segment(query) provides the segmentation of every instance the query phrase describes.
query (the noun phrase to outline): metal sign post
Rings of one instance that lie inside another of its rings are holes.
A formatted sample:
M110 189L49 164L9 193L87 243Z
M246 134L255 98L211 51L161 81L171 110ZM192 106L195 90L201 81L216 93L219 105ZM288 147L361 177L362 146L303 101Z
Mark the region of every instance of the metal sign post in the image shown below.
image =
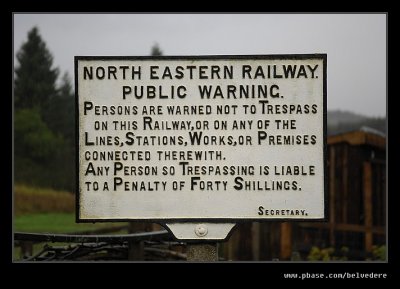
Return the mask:
M95 56L75 56L77 147L77 222L106 222L125 221L154 222L164 225L178 240L215 242L225 240L237 222L265 221L322 220L326 218L326 82L326 54L302 55L190 56L153 57ZM210 246L189 245L188 256L194 260L208 252L217 252Z

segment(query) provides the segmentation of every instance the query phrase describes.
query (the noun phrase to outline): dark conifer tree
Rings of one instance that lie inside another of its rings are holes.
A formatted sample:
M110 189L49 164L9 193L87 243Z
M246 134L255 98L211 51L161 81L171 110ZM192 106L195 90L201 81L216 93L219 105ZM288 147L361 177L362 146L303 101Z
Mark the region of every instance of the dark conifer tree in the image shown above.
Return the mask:
M45 109L49 102L57 94L56 82L58 75L58 68L53 68L53 56L47 48L45 43L39 34L38 28L34 26L28 33L28 39L21 47L17 54L17 58L19 65L15 70L15 83L14 92L15 108L37 108L41 110Z

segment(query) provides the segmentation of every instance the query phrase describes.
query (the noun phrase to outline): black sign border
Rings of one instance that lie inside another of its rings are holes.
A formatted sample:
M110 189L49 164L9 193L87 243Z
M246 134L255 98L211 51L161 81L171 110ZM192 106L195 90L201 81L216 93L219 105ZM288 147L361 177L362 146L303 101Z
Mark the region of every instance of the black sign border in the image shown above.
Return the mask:
M328 222L328 201L327 158L327 53L318 53L316 54L282 54L260 55L208 55L186 56L74 56L74 62L75 84L75 127L76 131L75 135L76 153L75 157L76 165L76 206L75 215L77 223L114 222L131 222L158 223L170 231L165 225L168 223L207 223L231 223L260 222L284 221L285 222ZM80 218L80 195L79 182L80 178L79 173L79 124L78 65L79 60L174 60L242 60L240 59L253 60L294 60L317 59L322 59L323 63L323 157L324 165L324 218L298 218L294 219L290 218L224 218L172 218L132 219L128 218L110 219L96 219ZM233 228L225 239L227 239L235 228Z

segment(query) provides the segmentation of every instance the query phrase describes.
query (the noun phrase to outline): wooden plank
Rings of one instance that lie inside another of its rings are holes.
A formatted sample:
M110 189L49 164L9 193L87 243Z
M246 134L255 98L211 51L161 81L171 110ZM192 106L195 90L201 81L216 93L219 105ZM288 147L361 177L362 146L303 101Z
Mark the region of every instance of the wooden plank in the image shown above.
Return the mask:
M260 223L258 222L253 222L252 225L252 256L254 261L256 261L260 260Z
M251 234L252 232L251 227L251 223L243 223L239 225L240 235L239 234L238 252L238 260L243 261L248 261L252 259L252 248L251 250L252 242L252 238Z
M24 241L20 242L20 249L21 247L20 257L21 259L32 256L33 252L33 242L29 241Z
M152 223L140 222L130 222L129 225L128 232L130 233L147 232L153 231L152 227Z
M348 214L348 210L347 212L348 206L348 145L345 145L343 154L342 159L342 187L343 199L342 222L347 224L348 220L347 216Z
M238 258L238 244L241 232L240 227L240 225L236 225L238 226L233 233L227 242L225 242L226 246L224 248L224 255L223 257L227 259L229 261L236 261Z
M292 241L292 228L290 223L288 222L282 222L280 226L281 231L280 248L280 260L287 260L291 257L292 247L291 249Z
M365 144L385 149L386 145L386 140L384 137L377 135L361 131L356 131L352 132L335 135L328 137L327 141L328 145L331 145L344 142L353 145L363 145Z
M342 159L342 182L341 186L342 196L342 210L341 223L348 223L348 206L349 202L348 199L348 178L349 172L348 167L348 163L349 153L348 155L349 146L348 144L344 144L343 148ZM343 234L343 238L341 242L346 243L348 242L347 236L348 238L348 234Z
M152 223L151 226L151 231L157 231L162 230L165 228L160 225L156 223Z
M335 147L331 145L330 148L329 170L329 235L330 245L333 246L335 245L334 224L335 220Z
M339 231L358 232L364 233L366 231L366 227L363 225L337 223L339 224L335 224L335 230ZM330 224L324 223L299 223L298 226L302 228L307 228L324 229L328 229L330 228ZM383 226L375 226L370 228L370 231L374 234L384 235L386 233L385 231L385 227Z
M144 242L142 241L138 242L134 241L130 241L128 244L128 260L133 261L143 261L144 259Z
M368 253L372 251L373 241L373 235L371 229L373 225L372 206L372 166L370 162L363 162L363 174L364 208L364 212L365 220L364 218L365 232L365 249Z

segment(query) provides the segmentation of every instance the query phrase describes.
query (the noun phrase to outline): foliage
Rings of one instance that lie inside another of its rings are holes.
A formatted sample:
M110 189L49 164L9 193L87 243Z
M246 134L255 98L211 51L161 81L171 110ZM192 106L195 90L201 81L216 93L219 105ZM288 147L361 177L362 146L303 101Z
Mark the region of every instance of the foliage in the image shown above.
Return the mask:
M124 225L124 223L98 223L94 224L90 223L75 223L75 213L42 213L40 214L30 214L18 216L14 219L14 230L18 232L31 232L44 233L48 232L55 233L69 233L87 231L91 231L96 230L102 228L107 228Z
M66 72L62 79L62 83L57 95L50 103L47 115L48 123L50 129L63 138L64 142L63 146L61 148L61 153L58 158L58 159L53 162L53 167L48 167L56 172L57 185L51 187L65 189L73 192L75 189L76 170L75 163L75 100L69 76Z
M19 156L31 159L35 161L46 162L57 152L57 148L62 145L63 139L55 135L47 126L43 121L37 109L20 109L15 112L15 116L14 123L15 127L14 131L15 135L15 154Z
M44 122L36 109L20 109L15 112L14 127L15 181L19 183L24 183L29 185L47 187L58 189L64 189L73 190L74 182L74 160L71 148L61 134L55 134Z
M17 58L19 65L15 70L15 91L14 89L15 105L15 109L24 108L45 108L51 98L55 97L56 93L56 82L58 75L58 68L52 68L53 62L53 58L45 43L39 34L38 28L35 27L28 32L28 39L17 53Z
M62 79L61 86L57 89L56 82L58 75L58 68L53 68L53 58L39 34L38 30L35 26L28 34L28 39L22 46L16 55L20 65L15 69L15 79L14 102L15 106L14 123L14 160L15 180L20 183L38 186L74 191L75 183L75 121L75 105L73 91L69 77L66 73Z
M349 252L349 248L344 246L338 251L331 247L327 248L319 248L314 245L311 249L307 258L310 261L326 261L337 260L344 261L348 260ZM381 261L386 261L386 246L384 245L379 246L375 245L373 247L372 254L365 260L370 261L378 260Z
M153 45L151 49L151 56L159 56L163 55L163 53L158 44L159 43L157 43Z
M349 250L346 246L341 247L341 248L339 252L335 252L335 249L331 247L327 248L319 248L315 246L313 246L310 251L309 255L307 256L307 260L312 261L326 261L337 260L344 261L348 260L347 253L348 255Z
M67 72L62 76L62 82L57 95L49 104L47 119L50 129L55 132L62 135L65 139L72 143L74 142L75 134L75 101L70 78Z
M75 190L76 171L75 162L75 101L73 89L69 75L65 73L61 80L61 84L58 88L56 84L59 73L59 68L53 68L53 57L39 33L38 27L34 27L28 33L28 39L21 47L17 53L18 65L15 69L15 78L14 101L15 108L14 127L14 160L15 180L20 183L37 186L68 190L72 192ZM163 55L159 45L155 44L151 50L151 56Z
M372 248L372 260L386 261L386 246L384 245L379 246L375 245Z

